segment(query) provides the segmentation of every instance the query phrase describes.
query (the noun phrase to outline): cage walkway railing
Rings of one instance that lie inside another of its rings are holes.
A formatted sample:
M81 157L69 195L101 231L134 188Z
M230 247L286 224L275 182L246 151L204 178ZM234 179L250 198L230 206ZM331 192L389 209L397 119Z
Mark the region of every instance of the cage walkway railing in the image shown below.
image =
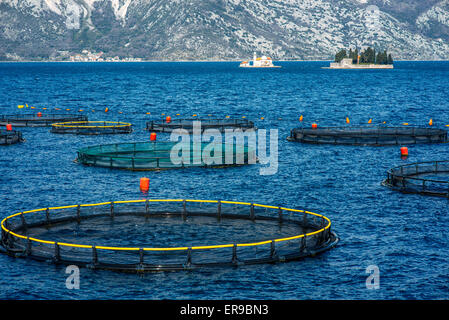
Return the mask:
M190 149L190 153L181 155L186 158L180 163L173 163L171 157L171 152L175 146L184 146L181 142L159 141L149 142L141 142L119 143L86 147L78 150L76 161L85 165L112 168L125 169L139 171L177 168L200 167L219 167L232 166L257 163L256 151L252 148L248 146L241 146L236 144L210 143L202 142L198 144L202 150L195 150L193 142L185 145L186 149ZM203 161L203 152L209 145L219 149L221 153L213 156L206 154L211 160L209 164ZM232 153L232 161L225 161L230 159L229 153ZM177 155L176 151L173 155Z
M366 125L366 126L330 127L307 128L301 127L292 129L290 135L287 139L291 141L297 141L306 143L321 144L363 145L383 146L384 145L416 144L435 143L448 143L447 131L443 129L423 127L399 127L377 126Z
M71 121L69 122L64 122L52 123L51 133L70 134L105 134L128 133L132 133L132 124L124 122L104 121Z
M116 201L43 208L16 213L5 218L1 222L2 238L1 242L7 253L17 257L28 257L36 259L103 269L137 272L142 271L175 270L217 265L252 264L293 260L319 253L334 247L338 241L338 237L331 230L331 220L323 215L304 210L286 208L281 206L271 206L245 202L210 200L180 199L143 199L137 200ZM253 242L175 246L171 247L110 246L99 244L71 243L38 238L27 235L26 230L38 226L48 226L69 221L80 221L91 217L107 216L112 217L122 214L129 214L130 210L146 217L161 215L177 215L184 219L188 216L203 215L216 217L218 221L225 218L245 219L254 221L258 219L275 221L282 223L290 221L314 230L309 232ZM208 261L202 255L208 252L222 249L230 249L228 260L226 252L220 252L216 261ZM115 261L101 260L100 252L125 254ZM164 255L177 251L182 262L169 263L163 260ZM240 258L238 254L238 249L252 248L260 248L255 256L247 253ZM176 211L169 211L166 205L178 203ZM148 253L157 253L148 264L145 258ZM276 253L285 249L283 256ZM281 248L284 243L290 244L285 248ZM246 210L234 210L246 206ZM160 205L157 211L153 205ZM196 251L200 252L200 256L195 256ZM198 204L203 209L198 212ZM268 253L260 257L260 252ZM138 256L128 255L133 252ZM295 243L290 249L291 241ZM194 258L199 258L197 263Z
M150 131L159 132L167 132L169 133L176 129L182 129L186 130L190 133L194 132L193 131L193 126L194 122L199 122L201 125L201 132L208 129L216 129L223 133L227 129L235 128L236 129L256 129L253 122L246 119L203 119L200 118L196 119L174 119L169 122L162 120L158 120L148 121L146 125L146 130Z
M9 145L21 142L25 141L24 140L20 131L12 130L8 130L0 129L0 145Z
M432 161L407 164L395 167L387 171L387 178L383 182L384 185L396 190L406 193L417 193L445 197L449 197L449 180L439 180L436 178L427 178L422 175L439 175L443 174L449 177L449 160L443 160L439 161Z
M34 114L3 115L0 115L0 125L12 124L13 126L22 127L44 127L49 126L56 122L81 121L88 121L88 117L86 115L74 114L50 114L44 113L40 115Z

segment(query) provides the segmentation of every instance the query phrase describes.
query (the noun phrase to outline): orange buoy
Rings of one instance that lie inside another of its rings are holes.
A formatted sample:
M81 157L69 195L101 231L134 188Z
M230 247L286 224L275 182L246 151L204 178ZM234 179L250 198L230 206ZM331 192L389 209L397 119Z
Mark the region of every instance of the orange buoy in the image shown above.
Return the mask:
M171 118L172 117L168 116L166 118L166 123L170 123L171 122Z
M401 156L408 156L408 148L406 147L402 147L400 148L401 154Z
M317 129L317 124L316 123L312 123L312 129Z
M303 116L302 114L299 118L299 121L302 122L303 120Z
M156 141L157 134L154 132L153 131L150 135L150 141Z
M107 112L108 112L109 109L106 107L104 111Z
M347 116L346 118L346 123L349 124L350 122L349 118Z
M150 179L146 177L142 177L140 180L140 190L144 192L148 192L149 191L149 187Z
M38 117L42 117L42 113L40 112L38 112L37 115Z
M12 124L6 124L6 130L8 131L12 131Z
M434 120L430 119L429 124L429 126L432 126L433 125L433 121Z
M372 119L371 118L368 120L368 124L371 124L372 123Z

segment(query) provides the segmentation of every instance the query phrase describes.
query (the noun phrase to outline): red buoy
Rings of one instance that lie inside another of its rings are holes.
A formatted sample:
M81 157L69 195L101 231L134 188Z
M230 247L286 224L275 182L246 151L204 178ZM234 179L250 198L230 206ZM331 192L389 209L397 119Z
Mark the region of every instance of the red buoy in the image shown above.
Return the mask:
M408 148L406 147L402 147L400 148L401 152L401 156L408 156Z
M168 116L166 118L166 123L170 123L171 122L171 118L172 117Z
M38 112L37 115L38 117L42 117L42 113L40 112Z
M150 135L150 141L156 141L156 138L157 136L155 132L152 132Z
M149 185L150 179L146 177L144 177L140 179L140 190L144 192L148 192L149 190Z
M8 131L12 131L12 124L6 124L6 130Z
M317 124L316 123L312 123L312 129L317 129Z

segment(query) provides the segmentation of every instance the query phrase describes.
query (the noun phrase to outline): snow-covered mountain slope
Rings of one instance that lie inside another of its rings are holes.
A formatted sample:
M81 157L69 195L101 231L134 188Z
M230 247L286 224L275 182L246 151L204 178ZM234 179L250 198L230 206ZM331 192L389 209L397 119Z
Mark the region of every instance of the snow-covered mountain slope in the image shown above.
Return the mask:
M0 0L0 59L46 59L60 51L79 52L84 49L104 52L109 55L130 56L164 60L187 59L241 59L250 57L254 51L271 56L275 59L330 59L338 49L345 47L364 47L369 45L392 52L395 59L449 59L449 0L411 0L407 1L395 0Z

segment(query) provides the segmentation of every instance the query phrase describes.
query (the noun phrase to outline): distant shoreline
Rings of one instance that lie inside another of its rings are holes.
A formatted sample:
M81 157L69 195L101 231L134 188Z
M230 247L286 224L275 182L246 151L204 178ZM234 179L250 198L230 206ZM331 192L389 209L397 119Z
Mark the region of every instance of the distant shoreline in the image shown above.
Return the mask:
M0 61L0 63L130 63L153 62L209 62L231 62L240 63L245 60L243 59L239 60L153 60L131 61L36 61L32 60L16 61ZM274 60L280 62L328 62L332 60Z
M112 63L196 63L209 62L213 63L222 62L232 62L239 63L244 60L153 60L131 61L36 61L32 60L16 61L1 61L0 59L0 63L76 63ZM272 60L278 62L333 62L333 60ZM449 62L449 60L395 60L395 62Z

